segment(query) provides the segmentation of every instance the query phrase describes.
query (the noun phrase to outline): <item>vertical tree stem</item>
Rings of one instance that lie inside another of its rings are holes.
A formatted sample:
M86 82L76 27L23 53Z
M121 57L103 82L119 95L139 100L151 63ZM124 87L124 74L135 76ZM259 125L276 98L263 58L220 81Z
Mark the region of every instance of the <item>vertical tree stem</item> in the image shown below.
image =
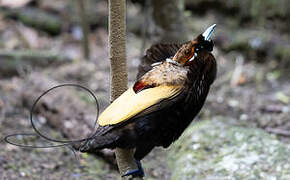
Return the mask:
M82 29L82 35L83 33L82 42L83 54L86 60L87 58L87 61L90 57L90 52L88 36L89 34L89 27L87 17L86 8L86 4L87 0L77 0L77 3L79 11L79 16Z
M126 0L109 0L109 44L111 68L111 101L112 101L121 95L125 91L127 90L127 83L128 79L126 63ZM120 174L124 174L128 170L136 169L137 167L135 161L133 157L133 149L123 149L117 148L115 153L117 162L119 168ZM133 179L139 179L138 177Z

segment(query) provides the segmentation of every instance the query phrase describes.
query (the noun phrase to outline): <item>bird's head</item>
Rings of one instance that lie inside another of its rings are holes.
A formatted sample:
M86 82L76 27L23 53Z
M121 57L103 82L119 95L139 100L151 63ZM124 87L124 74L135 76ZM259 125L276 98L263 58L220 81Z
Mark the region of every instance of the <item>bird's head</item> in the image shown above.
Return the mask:
M205 32L199 35L193 40L183 44L181 48L177 51L172 60L184 66L190 65L190 64L194 63L194 61L198 59L198 57L202 52L206 52L210 53L213 49L213 45L214 47L212 40L210 40L210 38L216 26L216 24L215 24L207 28Z

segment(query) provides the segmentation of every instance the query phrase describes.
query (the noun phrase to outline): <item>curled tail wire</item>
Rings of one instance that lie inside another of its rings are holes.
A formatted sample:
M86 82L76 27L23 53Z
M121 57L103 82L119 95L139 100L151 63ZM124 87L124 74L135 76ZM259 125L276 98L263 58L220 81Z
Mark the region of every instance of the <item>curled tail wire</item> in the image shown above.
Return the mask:
M89 89L85 87L78 84L62 84L53 87L47 90L40 95L34 102L30 110L30 122L32 127L35 132L36 133L17 133L8 135L4 137L4 141L9 144L24 148L49 148L66 147L70 149L74 155L79 163L79 159L76 153L76 144L82 144L83 142L87 142L92 139L98 134L96 130L97 125L97 121L99 114L99 104L97 99L93 92ZM94 122L93 130L87 138L84 138L76 140L62 140L54 139L45 135L41 132L37 128L34 122L33 121L33 113L37 104L43 96L44 96L51 91L58 88L64 87L65 86L71 86L79 88L88 92L94 99L96 106L97 109L96 118ZM48 145L43 145L39 146L29 145L18 143L17 143L11 139L19 136L34 137L40 138L49 143ZM83 146L81 145L77 147L81 148ZM50 144L52 143L56 143L54 144Z

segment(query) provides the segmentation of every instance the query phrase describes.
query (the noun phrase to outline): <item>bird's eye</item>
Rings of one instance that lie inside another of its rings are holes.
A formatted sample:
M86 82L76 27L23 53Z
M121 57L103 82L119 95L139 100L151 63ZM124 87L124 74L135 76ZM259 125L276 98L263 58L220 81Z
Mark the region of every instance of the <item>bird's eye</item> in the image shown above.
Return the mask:
M189 55L191 52L188 48L185 52L186 55Z
M197 44L194 50L197 54L203 47L204 46L202 46L198 44L198 46Z

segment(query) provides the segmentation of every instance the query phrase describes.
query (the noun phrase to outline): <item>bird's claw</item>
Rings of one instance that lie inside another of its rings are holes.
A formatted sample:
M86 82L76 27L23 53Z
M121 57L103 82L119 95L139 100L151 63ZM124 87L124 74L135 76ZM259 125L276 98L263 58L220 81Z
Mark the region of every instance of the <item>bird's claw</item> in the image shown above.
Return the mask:
M79 148L79 151L82 152L86 152L90 149L89 142L90 141L86 141L86 142L82 144Z
M132 175L134 177L144 177L145 173L144 175L144 171L143 169L140 161L136 161L137 167L137 169L129 170L124 174L121 176L123 177Z

